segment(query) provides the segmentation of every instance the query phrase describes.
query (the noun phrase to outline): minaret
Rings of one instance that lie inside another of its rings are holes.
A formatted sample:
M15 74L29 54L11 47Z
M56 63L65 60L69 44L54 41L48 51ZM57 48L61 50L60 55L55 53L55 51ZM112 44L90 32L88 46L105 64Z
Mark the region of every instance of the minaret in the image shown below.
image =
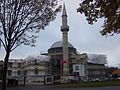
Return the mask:
M62 18L62 24L61 29L62 33L63 45L63 60L66 60L67 62L68 63L63 63L63 75L69 75L69 63L68 50L68 36L69 26L67 24L67 15L66 11L65 4L63 5Z

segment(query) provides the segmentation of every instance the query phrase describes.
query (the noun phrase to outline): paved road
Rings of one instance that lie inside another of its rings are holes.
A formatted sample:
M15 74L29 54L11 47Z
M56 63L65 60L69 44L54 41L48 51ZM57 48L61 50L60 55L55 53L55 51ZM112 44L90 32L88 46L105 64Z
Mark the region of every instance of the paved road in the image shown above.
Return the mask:
M46 86L42 85L26 85L28 86L24 86L10 87L6 89L9 90L120 90L120 86L116 86L104 87L88 88L59 88L55 86L51 85L44 85ZM1 90L1 89L0 88L0 90Z

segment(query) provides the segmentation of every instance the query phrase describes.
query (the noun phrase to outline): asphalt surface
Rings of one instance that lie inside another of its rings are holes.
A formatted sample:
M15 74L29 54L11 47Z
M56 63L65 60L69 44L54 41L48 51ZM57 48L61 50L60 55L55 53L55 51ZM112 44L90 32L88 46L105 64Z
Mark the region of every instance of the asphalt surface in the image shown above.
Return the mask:
M88 88L60 88L54 85L27 85L25 86L21 86L11 87L7 87L7 89L5 90L120 90L120 86L116 86L102 87ZM0 90L1 90L1 89L0 88Z

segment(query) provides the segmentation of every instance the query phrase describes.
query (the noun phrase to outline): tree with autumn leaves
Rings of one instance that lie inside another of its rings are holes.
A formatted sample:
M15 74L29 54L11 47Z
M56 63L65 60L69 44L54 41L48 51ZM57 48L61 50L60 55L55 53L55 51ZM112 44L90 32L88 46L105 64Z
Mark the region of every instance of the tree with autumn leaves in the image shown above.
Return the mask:
M93 24L94 22L98 22L96 21L100 18L104 19L103 30L100 31L102 35L110 35L119 34L120 32L120 0L81 0L82 2L78 5L80 5L78 9L76 10L82 14L84 14L86 16L86 20L87 20L89 24Z
M7 66L10 55L11 52L15 49L21 45L26 45L35 46L36 38L39 36L37 35L40 31L40 30L44 29L50 22L54 20L57 14L61 9L61 6L58 6L57 3L58 3L57 0L0 0L0 47L4 47L5 53L4 62L2 82L2 90L6 90L6 80Z

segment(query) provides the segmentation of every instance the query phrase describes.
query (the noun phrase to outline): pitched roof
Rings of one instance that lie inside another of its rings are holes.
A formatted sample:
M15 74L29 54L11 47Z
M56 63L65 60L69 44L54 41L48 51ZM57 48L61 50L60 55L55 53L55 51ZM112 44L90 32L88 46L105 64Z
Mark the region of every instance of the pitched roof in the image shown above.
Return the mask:
M112 74L120 74L120 69L113 71Z

